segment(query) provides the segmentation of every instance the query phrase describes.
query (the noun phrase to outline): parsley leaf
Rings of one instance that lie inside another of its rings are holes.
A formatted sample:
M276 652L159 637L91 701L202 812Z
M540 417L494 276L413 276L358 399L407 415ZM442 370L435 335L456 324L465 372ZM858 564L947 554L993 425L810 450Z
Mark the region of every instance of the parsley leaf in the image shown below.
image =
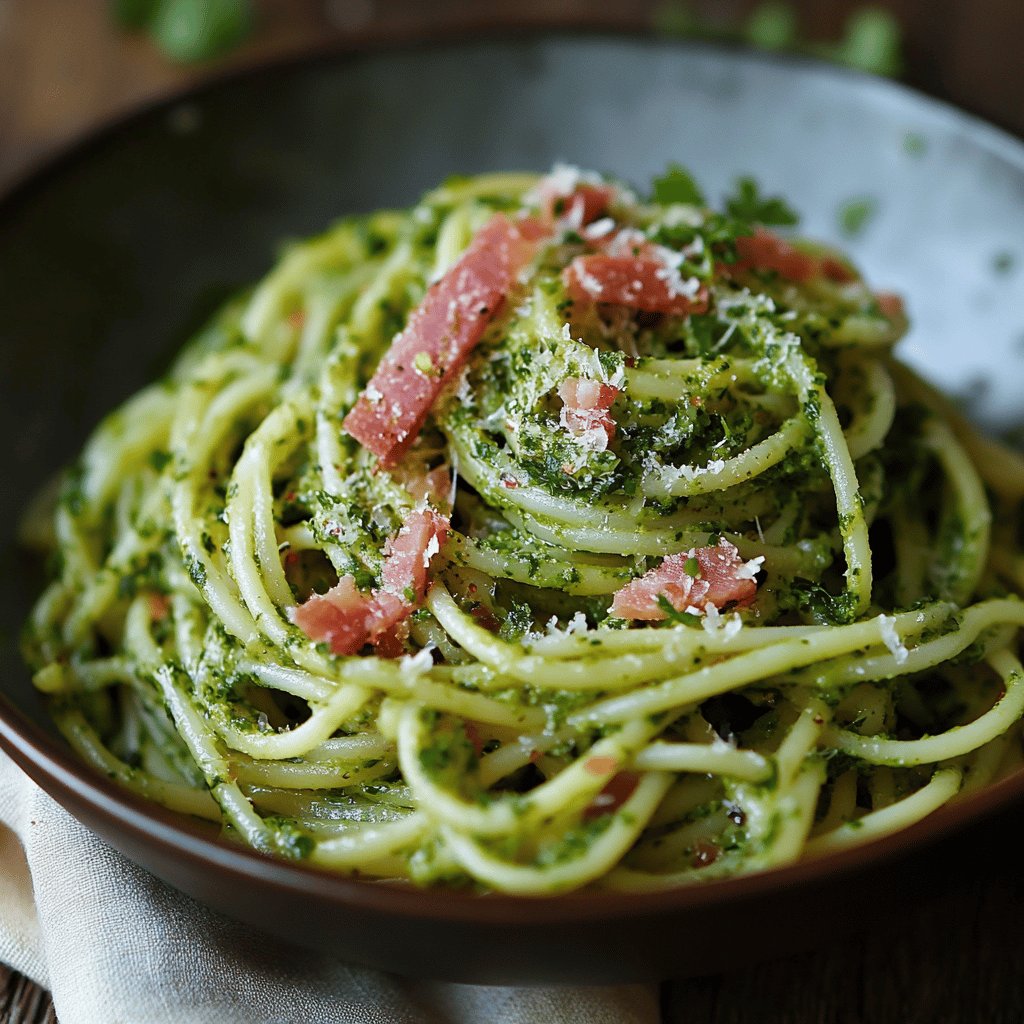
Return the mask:
M172 457L169 452L162 450L155 450L150 453L149 458L150 465L159 473L172 461Z
M150 33L166 55L179 63L188 63L210 59L234 49L250 32L254 16L251 0L161 0L156 5L150 23Z
M671 624L683 624L691 626L699 624L700 617L689 612L679 610L675 608L664 594L659 594L657 598L657 603L660 609L665 612L666 616L667 622Z
M654 202L661 204L678 203L699 206L705 205L705 199L701 190L690 173L677 163L670 163L664 175L655 178L652 183L652 197Z
M736 193L726 198L725 206L728 214L739 220L766 225L796 225L799 221L799 217L781 197L762 196L755 180L747 175L736 180Z
M832 594L819 584L808 581L796 580L792 586L792 595L800 609L809 615L813 622L820 624L840 625L852 623L856 618L853 595L845 591L837 595Z
M532 628L534 623L532 610L528 604L513 599L501 624L499 632L500 638L511 643L520 641Z
M864 197L849 200L840 206L838 215L840 228L844 235L854 238L862 232L877 211L877 202L873 198Z
M124 28L132 30L145 28L151 21L158 5L157 0L112 0L111 5L114 18Z
M768 0L762 3L751 12L745 31L746 38L754 47L769 50L793 49L799 44L799 31L797 13L792 4L783 0L779 2Z
M1006 250L995 253L992 262L992 268L995 273L1000 274L1006 274L1014 269L1017 259L1014 253Z

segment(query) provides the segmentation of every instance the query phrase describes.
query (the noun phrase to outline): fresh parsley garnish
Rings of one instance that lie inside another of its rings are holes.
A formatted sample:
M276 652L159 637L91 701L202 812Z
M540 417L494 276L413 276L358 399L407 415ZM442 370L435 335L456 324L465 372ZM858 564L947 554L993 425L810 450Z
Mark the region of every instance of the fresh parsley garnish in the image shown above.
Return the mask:
M700 623L700 617L689 612L676 609L664 594L659 594L657 598L657 603L660 609L665 612L667 622L673 624L682 624L690 626L696 625Z
M799 223L799 217L782 198L762 195L757 183L752 177L744 176L737 180L735 193L726 199L725 206L727 213L733 218L753 224L789 226Z
M652 183L652 200L660 204L670 204L675 203L699 206L705 205L705 199L701 190L690 173L677 163L670 163L665 173L661 176L654 179Z
M877 202L873 198L864 197L852 199L842 204L839 210L839 222L842 232L849 237L855 237L861 233L877 211Z
M839 625L849 624L856 619L855 597L847 591L836 595L831 594L822 585L809 581L795 580L792 586L792 595L798 608L810 615L813 621L818 624Z
M499 631L500 638L510 643L520 642L533 626L533 612L528 604L513 599L510 603Z

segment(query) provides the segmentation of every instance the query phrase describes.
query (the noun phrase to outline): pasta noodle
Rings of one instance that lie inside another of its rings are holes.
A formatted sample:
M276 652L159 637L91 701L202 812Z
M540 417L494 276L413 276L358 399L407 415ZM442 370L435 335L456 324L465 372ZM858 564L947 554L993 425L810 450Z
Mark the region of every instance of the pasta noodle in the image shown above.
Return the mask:
M26 653L66 740L98 771L170 809L221 823L225 834L266 852L365 877L540 895L592 887L648 891L770 868L898 830L1020 765L1024 683L1018 636L1023 623L1022 458L976 432L892 354L907 321L896 297L873 291L843 255L773 230L794 220L788 208L744 178L721 212L711 211L685 171L673 166L645 199L623 184L562 167L546 177L501 173L446 182L411 210L349 217L316 239L292 245L261 284L230 302L179 357L167 376L105 419L66 478L53 518L54 575L26 628Z

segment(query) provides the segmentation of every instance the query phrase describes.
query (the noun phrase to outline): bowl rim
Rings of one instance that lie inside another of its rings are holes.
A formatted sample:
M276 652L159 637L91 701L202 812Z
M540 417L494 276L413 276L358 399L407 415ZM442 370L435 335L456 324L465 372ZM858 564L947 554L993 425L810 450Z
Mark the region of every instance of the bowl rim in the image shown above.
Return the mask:
M269 56L251 65L234 65L209 72L199 80L141 100L127 109L100 117L44 149L0 186L0 223L21 201L71 164L139 124L214 92L249 80L293 72L302 68L339 61L427 50L514 42L602 40L709 54L771 66L800 68L856 83L862 89L898 97L970 131L973 141L984 143L1024 172L1024 133L1018 134L907 83L801 53L761 50L739 41L679 38L639 29L631 19L525 16L516 26L483 14L464 24L424 30L403 29L368 31L357 37L325 40L302 49Z
M207 826L146 799L98 774L61 746L57 738L30 720L0 693L0 746L34 782L61 804L83 802L110 827L145 845L159 844L197 866L212 866L240 880L255 881L284 893L301 894L342 907L359 907L406 919L468 921L505 926L655 917L754 900L775 890L835 880L927 848L1024 798L1024 768L956 803L944 806L910 826L860 845L764 871L650 892L590 890L538 897L470 893L451 889L427 889L353 878L304 861L287 861L211 835Z
M539 898L419 888L357 879L302 861L286 861L210 835L197 820L169 811L88 768L59 737L31 720L4 691L0 691L0 747L43 789L63 805L84 804L110 828L145 846L159 845L197 866L212 866L242 881L256 881L283 894L302 894L341 907L355 907L410 920L486 923L501 926L559 924L658 917L757 899L780 888L808 886L857 873L906 854L915 854L1024 798L1024 768L954 804L944 806L909 827L856 846L765 871L650 892L593 890ZM248 66L229 68L93 124L17 173L0 193L0 226L28 198L102 146L180 106L236 85L317 65L416 51L523 41L573 42L583 39L607 39L775 66L793 66L852 81L860 88L901 98L967 131L973 141L987 147L1024 172L1024 142L1009 131L904 84L802 55L759 51L743 45L661 37L635 30L611 31L614 26L582 27L544 22L496 26L484 16L483 26L450 27L424 35L422 31L367 33L354 40L335 40Z

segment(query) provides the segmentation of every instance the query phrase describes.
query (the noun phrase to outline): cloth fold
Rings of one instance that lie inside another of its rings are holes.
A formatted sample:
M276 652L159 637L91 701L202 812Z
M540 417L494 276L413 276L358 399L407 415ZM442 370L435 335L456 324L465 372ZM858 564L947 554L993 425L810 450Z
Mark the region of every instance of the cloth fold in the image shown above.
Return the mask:
M654 1024L659 1018L657 987L640 985L558 988L526 988L457 985L415 980L340 963L336 959L281 942L218 915L154 878L99 840L31 782L9 759L0 753L0 960L51 990L60 1024Z

